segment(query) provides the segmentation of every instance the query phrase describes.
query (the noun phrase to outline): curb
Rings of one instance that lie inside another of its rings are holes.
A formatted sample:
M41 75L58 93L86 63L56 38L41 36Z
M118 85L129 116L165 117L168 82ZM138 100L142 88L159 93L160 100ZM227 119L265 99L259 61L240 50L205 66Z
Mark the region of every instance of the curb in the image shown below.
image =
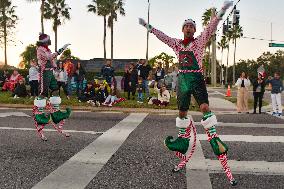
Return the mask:
M71 106L72 110L75 111L82 111L101 112L116 112L131 113L135 112L136 113L147 113L166 114L177 114L178 112L178 110L161 109L135 108L130 108L112 107L100 107L82 106ZM21 109L32 109L33 106L31 105L17 104L0 104L0 108L6 109L4 108ZM198 114L200 112L196 112L192 111L190 113L194 114ZM63 105L61 106L63 109L69 106L66 105Z

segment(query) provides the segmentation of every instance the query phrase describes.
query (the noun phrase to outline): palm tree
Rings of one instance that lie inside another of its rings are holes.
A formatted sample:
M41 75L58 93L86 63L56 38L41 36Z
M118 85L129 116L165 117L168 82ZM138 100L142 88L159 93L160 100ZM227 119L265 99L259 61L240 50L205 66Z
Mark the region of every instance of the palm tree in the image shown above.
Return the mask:
M41 9L40 7L41 11L41 28L43 34L44 32L44 26L43 22L44 18L44 6L45 0L26 0L29 2L37 2L41 1Z
M117 21L118 15L118 13L123 16L125 16L124 4L123 0L108 0L108 9L110 13L108 19L108 27L112 28L111 29L111 62L113 59L113 31L114 21Z
M71 9L65 2L65 0L47 0L44 5L44 18L49 19L53 21L53 30L55 34L55 51L57 51L57 43L58 35L57 37L58 26L62 25L66 19L69 20L70 20L70 15L69 10Z
M223 75L223 71L222 67L223 63L223 53L224 49L228 48L228 45L226 36L223 35L220 41L219 43L218 41L218 49L221 49L221 55L222 53L221 58L221 62L220 77L220 83L223 84L222 81Z
M211 9L206 9L202 16L202 26L205 28L209 23L211 19L212 13L213 8L209 8ZM211 44L211 40L209 40L206 45L205 48L205 49L208 48L209 53L209 57L208 62L209 60L209 64L210 66L211 60L211 48L210 50ZM210 72L210 68L211 66L208 67L208 69L209 69L207 73L209 74Z
M97 13L98 16L103 16L104 20L104 37L103 41L104 49L104 62L106 62L106 23L107 17L109 14L110 13L108 9L108 0L92 0L93 4L90 4L86 7L88 8L88 12L93 12L95 14Z
M4 59L5 67L7 67L7 44L9 36L13 35L12 28L13 30L16 26L18 18L15 14L15 10L16 6L12 6L12 2L9 0L0 0L0 41L1 43L4 42L4 55L5 61Z
M243 31L241 26L237 25L235 25L232 29L231 33L231 37L235 46L234 51L234 57L233 72L233 84L235 84L235 65L236 49L236 40L242 36Z

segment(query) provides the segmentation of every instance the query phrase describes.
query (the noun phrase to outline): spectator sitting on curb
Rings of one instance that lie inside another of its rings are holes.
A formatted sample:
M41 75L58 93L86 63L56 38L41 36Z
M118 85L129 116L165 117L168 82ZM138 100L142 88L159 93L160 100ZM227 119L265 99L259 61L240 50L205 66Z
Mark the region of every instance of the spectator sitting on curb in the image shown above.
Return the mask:
M162 105L167 106L169 104L170 100L170 94L168 90L167 90L165 85L163 83L160 89L157 88L157 82L156 82L154 87L155 91L158 95L158 98L153 97L149 100L148 104L154 104L158 106L164 106Z
M110 92L108 96L102 105L106 106L110 106L110 107L116 104L117 103L121 102L125 100L124 98L119 98L119 93L117 89L117 84L115 80L112 83Z
M14 91L12 95L14 98L24 97L28 96L28 92L27 92L25 84L24 79L20 79L18 83L17 83Z
M91 82L88 82L86 88L85 88L83 93L79 98L79 102L87 102L89 103L94 100L95 95L95 91L94 86Z
M18 72L17 70L14 70L12 75L10 76L9 80L5 82L2 88L2 91L8 91L8 90L13 92L15 88L15 86L18 82L20 80L23 78Z
M108 95L108 93L107 88L103 82L104 81L100 81L99 84L99 88L95 89L95 95L93 101L92 100L91 105L96 106L100 106L105 100Z
M7 80L8 82L9 77L10 78L9 74L7 70L5 70L4 69L3 74L0 75L0 87L2 87Z

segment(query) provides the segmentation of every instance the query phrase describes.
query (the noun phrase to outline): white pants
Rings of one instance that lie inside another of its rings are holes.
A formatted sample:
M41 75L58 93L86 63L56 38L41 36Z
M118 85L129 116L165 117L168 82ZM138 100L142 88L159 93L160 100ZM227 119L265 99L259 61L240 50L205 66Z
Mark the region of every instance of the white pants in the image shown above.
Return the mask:
M109 95L106 99L104 103L113 103L117 100L119 99L115 96L113 96Z
M281 97L281 93L276 93L278 94L271 94L272 105L273 111L274 112L276 113L278 109L278 113L282 113Z

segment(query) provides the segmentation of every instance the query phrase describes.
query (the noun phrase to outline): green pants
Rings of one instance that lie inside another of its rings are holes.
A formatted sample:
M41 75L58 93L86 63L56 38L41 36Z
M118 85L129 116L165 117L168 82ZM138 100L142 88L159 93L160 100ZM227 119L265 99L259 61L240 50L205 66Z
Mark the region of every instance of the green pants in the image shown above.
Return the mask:
M48 94L50 88L51 92L54 92L52 91L58 90L57 80L55 78L52 70L47 70L43 72L43 90L41 94L46 97L48 97Z
M179 73L178 79L177 92L177 99L178 107L180 111L186 111L188 110L190 105L191 95L193 95L198 105L205 103L209 104L208 99L208 95L205 82L202 73Z

